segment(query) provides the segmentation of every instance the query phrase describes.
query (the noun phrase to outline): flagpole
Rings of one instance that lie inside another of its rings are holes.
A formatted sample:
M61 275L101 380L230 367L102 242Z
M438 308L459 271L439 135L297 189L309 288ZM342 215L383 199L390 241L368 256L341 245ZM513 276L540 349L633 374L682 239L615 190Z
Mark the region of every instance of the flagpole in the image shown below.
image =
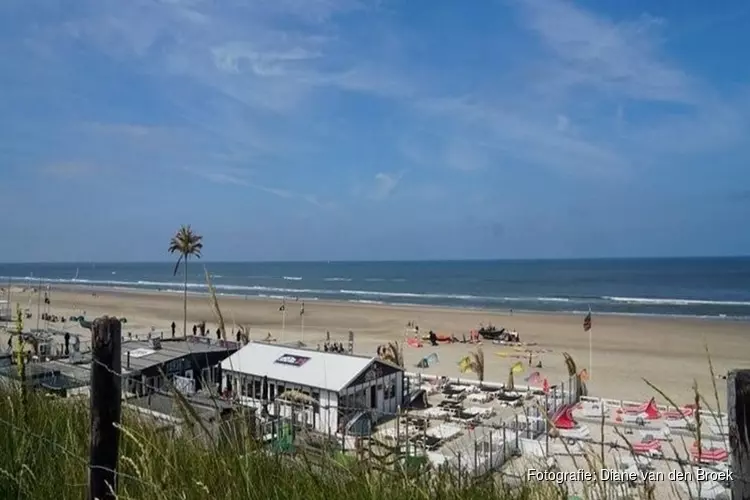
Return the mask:
M592 346L592 337L593 321L591 321L590 326L588 331L589 337L589 363L588 376L589 380L591 379L593 370L592 351L593 353ZM591 317L591 309L589 305L589 317Z
M588 373L589 379L591 378L593 370L592 357L592 329L589 329L589 368Z
M284 341L285 326L286 312L286 305L285 300L284 298L282 305L282 326L281 343L285 342Z

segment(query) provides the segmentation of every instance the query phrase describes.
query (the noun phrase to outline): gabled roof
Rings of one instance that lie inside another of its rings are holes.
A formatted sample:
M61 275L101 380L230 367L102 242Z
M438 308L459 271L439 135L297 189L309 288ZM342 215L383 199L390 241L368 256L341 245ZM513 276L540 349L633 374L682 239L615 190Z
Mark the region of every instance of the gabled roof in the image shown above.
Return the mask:
M359 375L376 362L375 358L288 347L283 345L258 342L252 342L221 362L221 370L261 377L265 376L272 380L279 380L300 385L338 392L342 390ZM284 356L290 356L286 361L300 360L298 365L277 361Z

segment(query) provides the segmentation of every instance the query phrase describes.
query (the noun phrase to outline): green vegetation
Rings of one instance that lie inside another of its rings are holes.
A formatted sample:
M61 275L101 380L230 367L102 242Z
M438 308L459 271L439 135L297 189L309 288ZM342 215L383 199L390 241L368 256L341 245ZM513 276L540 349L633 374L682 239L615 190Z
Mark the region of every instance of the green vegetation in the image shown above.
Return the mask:
M267 454L248 443L207 445L188 431L178 438L124 411L119 464L119 498L136 499L275 499L335 500L376 499L400 500L427 499L539 499L560 498L559 494L550 488L517 488L511 492L491 479L460 485L456 478L425 473L415 474L410 467L399 470L379 470L348 456L308 459L302 453L295 456ZM0 389L0 431L3 437L0 454L0 499L79 500L85 497L89 443L88 401L57 399L31 391L24 409L19 391L12 389Z
M183 335L187 336L187 300L188 278L188 261L190 257L200 258L203 246L202 237L193 231L190 225L182 226L170 240L168 251L171 255L177 253L179 257L174 269L173 275L176 275L179 269L180 263L183 263L184 279L183 310Z

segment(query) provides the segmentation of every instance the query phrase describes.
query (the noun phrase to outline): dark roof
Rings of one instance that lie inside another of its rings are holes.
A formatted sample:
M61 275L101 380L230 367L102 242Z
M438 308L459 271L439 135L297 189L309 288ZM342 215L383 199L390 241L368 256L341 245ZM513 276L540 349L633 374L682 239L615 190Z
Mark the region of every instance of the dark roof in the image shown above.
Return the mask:
M56 362L51 362L34 362L26 364L26 375L27 383L33 386L42 386L54 389L70 389L89 385L90 377L89 365L80 366ZM4 376L16 380L20 378L17 365L13 365L0 368L0 376Z
M135 406L175 418L181 419L185 417L185 412L176 397L171 394L165 393L154 393L149 395L131 398L123 401L124 404L129 404ZM217 408L219 413L227 411L233 407L230 404L219 399L213 400L207 397L194 395L189 397L189 402L191 406L200 418L206 420L217 415Z
M221 345L214 341L208 342L206 338L196 337L188 337L188 340L159 340L160 348L155 348L152 341L126 341L122 343L122 371L140 371L155 366L161 365L188 355L199 355L211 352L223 352L229 355L239 347L233 342L225 342ZM128 353L130 353L130 367L128 370Z

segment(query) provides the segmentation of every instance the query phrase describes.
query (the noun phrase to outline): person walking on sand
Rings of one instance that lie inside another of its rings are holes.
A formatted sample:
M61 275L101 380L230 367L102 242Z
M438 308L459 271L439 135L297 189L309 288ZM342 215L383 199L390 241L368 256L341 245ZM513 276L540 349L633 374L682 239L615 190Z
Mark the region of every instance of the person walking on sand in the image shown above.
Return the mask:
M176 323L173 321L171 324L171 330L172 338L176 337L175 336L176 327Z
M197 325L194 324L192 328L193 336L196 336L197 334Z

